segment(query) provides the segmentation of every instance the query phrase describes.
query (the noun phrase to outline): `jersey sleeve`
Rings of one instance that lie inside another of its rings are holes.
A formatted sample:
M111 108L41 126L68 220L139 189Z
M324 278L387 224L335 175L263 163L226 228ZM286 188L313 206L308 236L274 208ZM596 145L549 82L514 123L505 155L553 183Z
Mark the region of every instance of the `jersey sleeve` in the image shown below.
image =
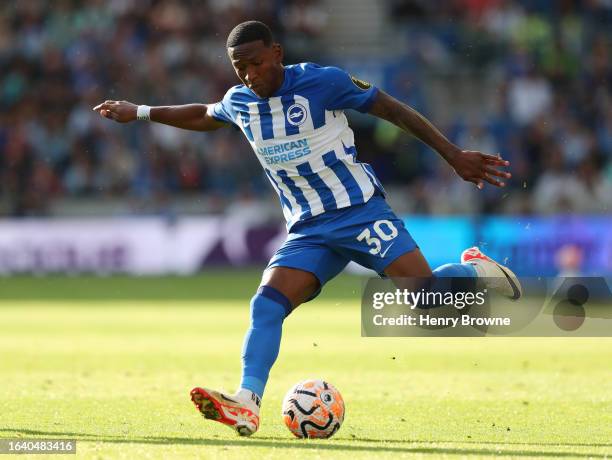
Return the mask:
M326 103L326 109L331 110L354 109L363 112L367 112L370 108L379 89L368 82L367 82L352 76L342 69L335 67L325 67L322 73L322 80L321 84L328 90L328 95Z
M228 90L221 101L213 104L211 114L215 119L219 121L236 125L235 116L236 118L236 113L232 105L231 100L233 92L233 88Z

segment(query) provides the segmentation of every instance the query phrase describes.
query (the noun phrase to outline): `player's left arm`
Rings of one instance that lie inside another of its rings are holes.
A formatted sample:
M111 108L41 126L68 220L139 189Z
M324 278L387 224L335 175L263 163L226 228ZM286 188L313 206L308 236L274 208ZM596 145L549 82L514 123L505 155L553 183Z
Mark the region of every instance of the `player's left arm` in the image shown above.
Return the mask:
M475 151L462 150L447 139L433 124L417 111L387 94L379 90L368 112L392 123L405 131L410 133L440 154L454 169L460 177L467 181L475 183L481 190L484 181L499 187L505 186L504 181L496 178L507 179L511 177L510 173L498 170L497 167L509 167L509 162L502 159L500 155L493 155Z

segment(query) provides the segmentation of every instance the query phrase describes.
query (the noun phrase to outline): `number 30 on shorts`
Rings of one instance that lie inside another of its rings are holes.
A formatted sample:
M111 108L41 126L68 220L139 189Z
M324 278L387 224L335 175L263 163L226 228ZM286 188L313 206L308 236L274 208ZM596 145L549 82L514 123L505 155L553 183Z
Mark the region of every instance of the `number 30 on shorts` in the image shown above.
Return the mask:
M388 220L378 220L373 225L374 231L378 237L372 236L369 228L366 228L355 238L359 241L365 241L370 247L369 252L374 255L378 254L382 250L381 240L385 241L389 241L397 237L398 231L394 224Z

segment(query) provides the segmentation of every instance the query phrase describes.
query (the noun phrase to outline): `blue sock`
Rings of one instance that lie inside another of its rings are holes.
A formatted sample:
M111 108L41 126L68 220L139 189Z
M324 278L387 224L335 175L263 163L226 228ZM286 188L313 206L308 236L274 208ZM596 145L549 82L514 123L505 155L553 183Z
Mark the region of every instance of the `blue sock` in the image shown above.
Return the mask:
M443 265L437 268L433 272L433 276L441 278L446 277L455 277L472 278L476 278L477 274L474 266L471 264L452 263Z
M433 270L431 278L421 287L431 292L439 292L443 293L452 292L470 292L475 289L477 280L477 273L473 265L469 264L454 263L443 265ZM431 304L426 307L421 308L434 308L444 306L440 305Z
M284 319L292 310L289 300L277 290L268 286L261 286L251 301L251 323L244 340L242 355L243 368L240 388L247 389L262 397L268 378L270 370L278 355L281 341L282 325Z

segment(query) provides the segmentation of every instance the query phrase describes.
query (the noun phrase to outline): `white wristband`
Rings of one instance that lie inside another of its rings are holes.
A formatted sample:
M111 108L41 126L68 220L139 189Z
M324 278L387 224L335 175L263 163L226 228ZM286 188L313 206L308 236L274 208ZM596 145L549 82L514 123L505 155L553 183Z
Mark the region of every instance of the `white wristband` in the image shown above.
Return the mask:
M150 120L150 113L151 107L147 105L139 105L137 108L137 119L140 120Z

